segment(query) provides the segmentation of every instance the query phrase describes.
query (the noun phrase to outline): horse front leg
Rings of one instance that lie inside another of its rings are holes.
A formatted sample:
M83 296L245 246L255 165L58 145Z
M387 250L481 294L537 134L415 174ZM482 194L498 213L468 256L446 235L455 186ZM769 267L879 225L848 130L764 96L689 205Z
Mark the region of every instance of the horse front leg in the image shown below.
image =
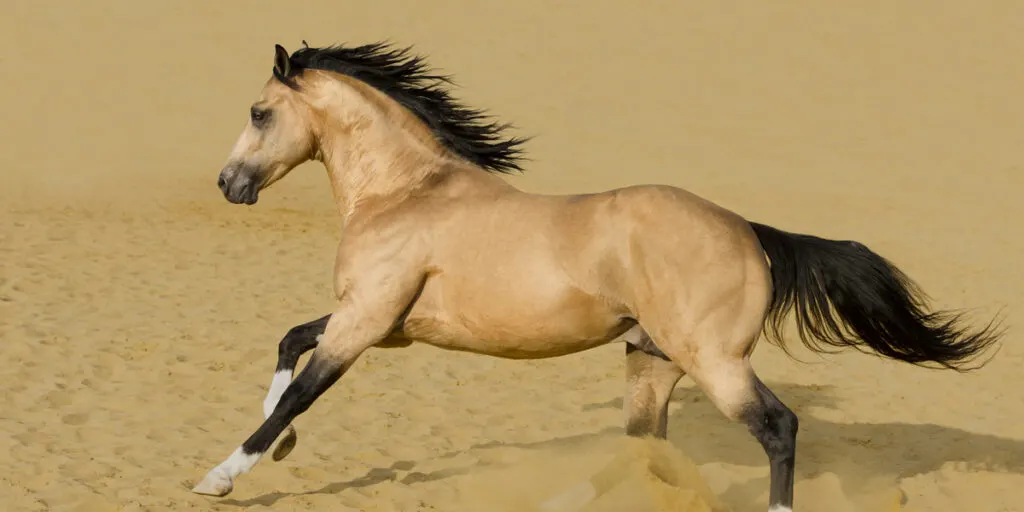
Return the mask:
M315 320L291 328L279 343L277 364L271 384L263 404L264 418L269 418L279 402L283 394L291 382L295 368L301 355L313 349L318 345L327 325L331 315L326 315ZM287 431L275 448L272 454L273 460L280 461L291 452L297 441L297 434L293 425L287 425Z
M363 263L353 268L342 268L343 275L337 279L346 286L338 291L339 307L327 320L326 329L302 372L288 385L262 425L225 460L207 473L203 480L191 490L196 493L223 497L231 492L235 478L251 470L290 424L346 372L366 349L386 339L394 330L397 322L414 298L422 282L422 274L416 267L381 266L375 258L355 258L355 263ZM395 263L395 258L388 258L389 262Z
M233 490L233 482L238 475L250 471L269 449L273 443L298 415L306 411L318 397L334 384L351 365L356 357L342 358L322 351L318 348L297 378L287 386L277 405L259 428L225 460L207 473L203 480L192 489L194 493L215 496L225 496Z

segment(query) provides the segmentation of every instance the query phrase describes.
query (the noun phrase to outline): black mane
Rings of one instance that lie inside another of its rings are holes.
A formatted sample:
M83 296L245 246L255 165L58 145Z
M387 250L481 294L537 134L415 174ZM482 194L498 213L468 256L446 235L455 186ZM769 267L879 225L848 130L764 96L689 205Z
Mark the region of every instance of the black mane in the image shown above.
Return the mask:
M426 64L422 57L409 54L411 47L395 49L386 43L380 42L354 47L339 45L321 48L304 47L291 54L289 76L281 76L275 69L275 77L291 87L296 87L294 77L305 69L316 69L337 72L362 81L384 93L408 109L426 123L443 145L457 155L488 171L507 173L521 170L522 151L520 147L527 139L505 137L503 132L512 125L486 122L488 116L484 111L470 108L460 104L444 86L453 84L449 77L435 74Z

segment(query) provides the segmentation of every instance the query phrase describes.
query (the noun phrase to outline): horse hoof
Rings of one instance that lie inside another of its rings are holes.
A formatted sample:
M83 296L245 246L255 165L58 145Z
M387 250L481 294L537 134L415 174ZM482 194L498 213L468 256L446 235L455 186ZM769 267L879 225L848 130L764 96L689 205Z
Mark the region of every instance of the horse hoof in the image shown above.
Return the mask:
M297 434L293 426L289 426L287 431L278 444L272 453L272 459L275 461L279 461L285 458L294 448L297 442Z
M231 480L224 475L216 471L216 469L207 474L202 481L193 488L192 492L198 494L219 497L227 496L233 489L233 484Z

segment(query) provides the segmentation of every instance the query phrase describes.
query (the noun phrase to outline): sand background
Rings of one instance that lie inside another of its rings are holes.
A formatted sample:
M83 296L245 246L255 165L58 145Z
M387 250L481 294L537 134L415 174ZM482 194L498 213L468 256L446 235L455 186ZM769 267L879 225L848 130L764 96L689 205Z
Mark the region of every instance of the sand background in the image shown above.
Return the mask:
M756 220L794 231L862 241L899 264L923 285L940 307L972 307L981 321L1002 310L1011 329L1022 320L1024 225L1024 4L1015 1L826 3L801 0L773 6L762 2L399 2L182 0L173 2L6 0L0 18L0 156L0 507L4 510L350 510L381 511L524 510L623 454L640 463L588 510L647 511L692 498L694 463L708 488L731 510L765 510L768 486L766 458L742 426L726 422L686 379L676 392L664 461L621 437L622 347L612 346L549 361L512 362L421 347L371 353L297 422L300 444L285 462L263 461L224 501L193 495L186 488L257 427L280 336L291 326L329 312L337 219L322 167L304 164L248 208L224 202L214 181L272 64L273 45L360 43L388 38L415 47L460 83L459 96L514 123L532 140L527 174L509 178L524 190L583 192L652 181L682 186ZM797 483L798 510L878 510L902 499L907 510L1024 511L1024 347L1019 330L1012 329L995 361L973 375L927 371L854 353L795 362L763 343L753 359L761 376L801 417Z

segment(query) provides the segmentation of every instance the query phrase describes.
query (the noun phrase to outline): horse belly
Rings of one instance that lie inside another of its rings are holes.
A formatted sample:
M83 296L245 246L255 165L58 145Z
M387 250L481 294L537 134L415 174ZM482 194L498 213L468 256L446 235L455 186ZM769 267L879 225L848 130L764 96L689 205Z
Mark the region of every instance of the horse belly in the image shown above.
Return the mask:
M515 359L533 359L566 355L599 346L615 339L631 327L635 322L614 311L611 307L581 292L566 289L546 296L538 294L529 297L488 293L473 300L460 300L456 297L428 287L410 311L401 327L402 337L410 341L426 343L441 348Z

